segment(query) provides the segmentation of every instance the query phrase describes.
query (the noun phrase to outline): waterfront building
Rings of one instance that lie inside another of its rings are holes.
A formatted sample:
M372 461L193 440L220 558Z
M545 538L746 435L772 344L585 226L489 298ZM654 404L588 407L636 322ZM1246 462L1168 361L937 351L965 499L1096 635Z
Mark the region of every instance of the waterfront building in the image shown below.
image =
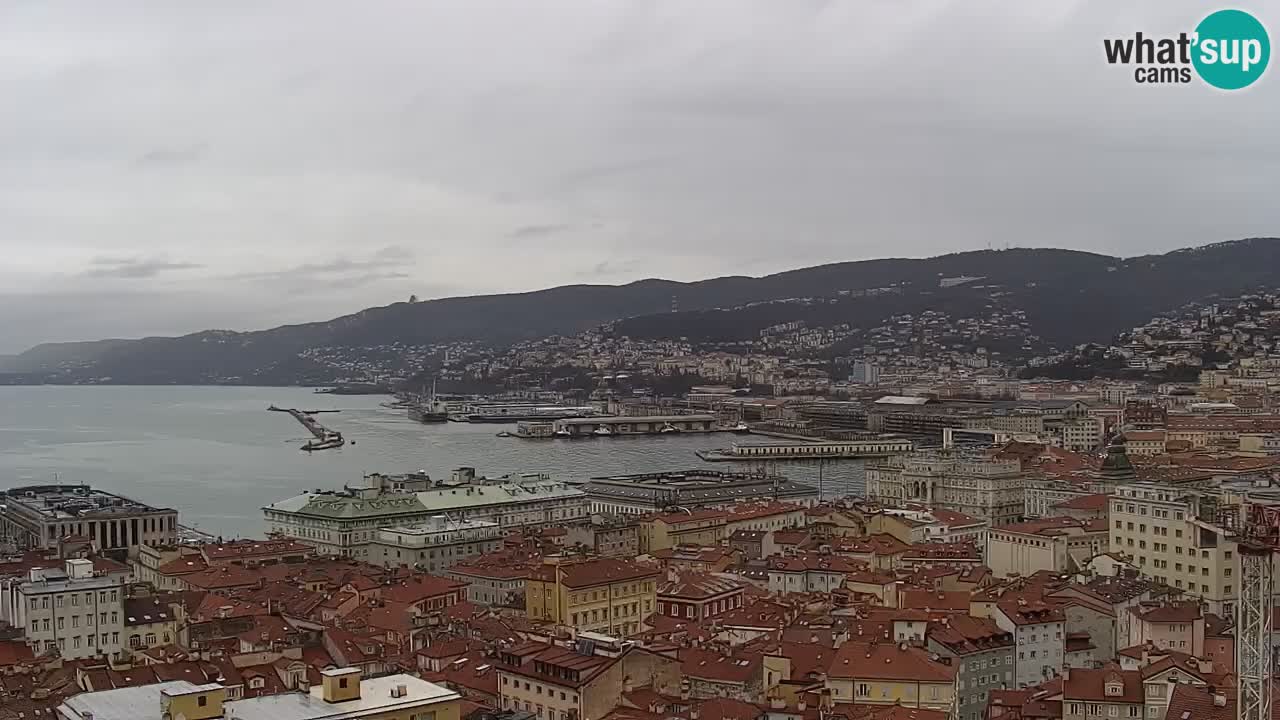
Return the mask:
M320 684L297 691L287 691L234 700L233 688L218 683L198 684L182 680L78 694L65 700L57 709L58 717L67 720L214 720L224 718L242 720L340 720L348 718L367 720L399 720L431 718L438 720L460 720L460 696L457 692L408 674L397 674L374 678L362 678L362 671L354 667L319 670Z
M61 539L71 537L87 538L101 553L136 555L139 546L174 544L178 538L178 514L176 510L152 507L141 502L93 488L88 485L34 485L9 489L0 496L0 541L12 542L21 548L56 548Z
M587 517L587 494L581 489L542 475L529 475L491 479L467 477L467 482L443 484L416 491L393 489L387 476L372 475L365 478L364 485L333 491L306 492L262 508L270 535L288 537L316 547L319 554L369 558L370 548L380 529L430 523L434 517L443 515L452 520L492 521L502 529L533 529L585 521Z
M781 477L762 474L695 469L689 470L592 478L584 487L591 512L635 515L662 512L672 507L697 508L719 508L757 500L777 500L807 506L816 505L819 499L817 488Z
M987 520L994 526L1017 521L1024 511L1023 492L1027 479L1019 461L1014 459L993 458L961 451L939 451L892 458L866 469L867 497L893 506L911 502L919 503L929 508L947 510Z
M611 558L604 558L579 562L562 562L555 558L549 558L528 579L526 589L526 614L532 620L542 620L573 628L578 631L598 632L623 637L639 632L641 622L656 611L656 586L661 574L657 568Z
M452 520L444 516L436 516L416 525L380 529L369 544L368 562L386 567L413 566L434 574L468 559L499 550L502 545L503 530L497 523L480 520Z
M24 631L26 644L35 655L54 650L64 659L79 659L115 655L122 649L125 626L123 609L124 591L119 577L94 576L92 560L69 559L62 568L33 568L25 577L0 579L0 619Z

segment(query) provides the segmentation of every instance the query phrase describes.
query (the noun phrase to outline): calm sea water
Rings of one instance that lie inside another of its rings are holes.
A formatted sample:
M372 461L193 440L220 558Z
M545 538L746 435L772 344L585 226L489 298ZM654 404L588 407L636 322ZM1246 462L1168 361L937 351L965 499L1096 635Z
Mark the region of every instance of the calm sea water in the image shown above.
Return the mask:
M370 472L395 473L421 469L436 477L447 477L453 468L470 465L489 477L506 473L541 472L572 481L601 475L705 467L731 469L725 463L703 464L694 450L726 446L735 438L726 434L556 440L526 440L496 437L496 432L512 426L451 423L424 425L406 419L404 412L380 407L387 397L322 395L302 388L43 386L39 387L0 387L0 488L47 482L86 483L156 505L178 508L183 523L224 536L258 537L262 534L261 506L312 488L337 488ZM298 450L308 436L290 416L265 410L272 403L279 406L342 411L319 416L321 422L354 441L343 448L309 454ZM865 486L861 462L829 463L820 470L826 495L860 494ZM785 463L777 469L790 478L818 482L817 464Z

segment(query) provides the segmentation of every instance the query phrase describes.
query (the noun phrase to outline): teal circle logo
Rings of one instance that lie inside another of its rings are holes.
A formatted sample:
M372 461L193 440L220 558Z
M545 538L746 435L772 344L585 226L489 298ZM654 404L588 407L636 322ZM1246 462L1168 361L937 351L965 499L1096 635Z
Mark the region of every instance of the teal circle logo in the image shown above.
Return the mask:
M1249 13L1239 10L1219 10L1204 18L1196 28L1196 37L1192 60L1197 73L1209 85L1225 90L1235 90L1249 86L1261 76L1267 67L1270 51L1268 34L1265 27Z

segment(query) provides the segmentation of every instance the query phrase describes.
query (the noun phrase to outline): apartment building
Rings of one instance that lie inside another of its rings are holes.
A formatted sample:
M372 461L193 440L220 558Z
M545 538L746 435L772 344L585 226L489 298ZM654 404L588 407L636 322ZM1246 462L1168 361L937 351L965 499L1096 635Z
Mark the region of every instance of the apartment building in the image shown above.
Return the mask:
M639 525L638 539L640 552L645 554L682 545L709 546L718 545L725 535L730 515L725 510L698 510L686 512L674 512L642 518Z
M565 645L528 642L499 650L497 661L497 686L501 710L533 712L539 720L567 720L605 717L616 707L617 699L633 682L635 686L650 685L655 692L671 694L678 691L680 685L679 664L675 659L626 644L612 637L581 633L576 642Z
M456 564L502 548L503 529L495 522L479 520L457 520L442 516L436 516L412 526L380 529L369 544L369 562L386 567L408 566L423 569L430 573L441 572Z
M581 562L563 562L549 557L546 563L532 573L526 583L526 612L529 618L543 620L585 631L624 637L638 632L642 620L656 611L656 586L662 573L653 567L611 558L603 558Z
M1027 576L1046 569L1061 573L1073 572L1084 566L1089 558L1108 551L1108 533L1106 520L1084 520L1071 517L1052 517L1021 522L992 529L987 532L986 562L996 576L1022 575Z
M1138 430L1126 432L1123 437L1127 454L1134 457L1149 457L1164 454L1166 450L1166 434L1164 430Z
M1080 669L1072 668L1065 671L1062 681L1062 720L1097 720L1101 718L1121 720L1138 720L1144 717L1145 702L1142 672L1113 669Z
M1196 657L1204 657L1205 645L1205 619L1198 603L1149 603L1130 608L1126 611L1131 615L1127 628L1128 634L1126 648L1148 644L1160 650L1167 650L1190 654Z
M930 625L926 639L926 648L942 657L951 658L952 665L957 667L957 720L981 720L991 691L1013 685L1015 643L1013 633L1001 628L988 618L977 618L962 614L955 614Z
M918 708L950 712L955 701L957 668L950 658L935 658L926 650L903 643L868 643L844 642L837 650L824 683L836 703L856 703L861 705L884 706L900 705L907 708Z
M1066 617L1062 608L1036 600L1028 601L1022 598L1011 600L1000 600L991 610L991 617L999 627L1013 634L1017 648L1014 664L1013 687L1022 688L1041 683L1060 674L1064 666L1065 630Z
M124 590L119 578L93 575L93 562L83 559L73 559L65 561L65 568L35 568L24 578L0 579L0 619L25 630L25 642L35 655L56 649L64 659L80 659L117 654L123 646L125 629Z
M1233 613L1239 590L1239 562L1236 542L1231 539L1227 530L1217 524L1217 514L1223 495L1212 491L1190 491L1152 482L1139 482L1119 487L1110 504L1111 550L1126 553L1143 574L1205 601L1211 613L1229 616Z
M1083 453L1092 452L1098 448L1104 437L1103 419L1096 417L1084 417L1065 421L1061 427L1062 448L1070 451Z
M677 573L671 570L666 581L661 584L657 592L657 612L662 615L697 622L716 617L742 607L746 586L744 582L729 577L699 573Z

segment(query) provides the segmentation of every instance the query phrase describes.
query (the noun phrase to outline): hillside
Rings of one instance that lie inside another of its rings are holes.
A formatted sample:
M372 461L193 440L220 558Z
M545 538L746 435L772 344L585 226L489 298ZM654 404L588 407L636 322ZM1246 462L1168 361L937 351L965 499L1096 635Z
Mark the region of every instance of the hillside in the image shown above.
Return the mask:
M898 313L935 309L975 312L996 293L1002 304L1025 311L1033 331L1047 342L1060 346L1107 338L1158 313L1213 294L1233 294L1259 287L1280 287L1280 241L1269 238L1237 241L1155 255L1124 259L1068 250L1036 249L967 252L924 259L888 259L830 264L759 277L724 277L689 283L649 279L620 286L573 285L526 293L451 298L371 308L331 320L251 332L212 330L184 336L40 345L6 361L5 372L47 374L51 380L138 383L252 382L274 384L321 380L324 372L308 352L317 348L376 348L422 346L468 340L492 346L556 334L573 334L616 320L616 331L636 337L722 340L753 336L768 325L800 319L819 324L837 322L864 325ZM942 287L943 278L973 278L954 287ZM787 298L815 298L821 302L781 303ZM673 296L682 312L669 312Z

